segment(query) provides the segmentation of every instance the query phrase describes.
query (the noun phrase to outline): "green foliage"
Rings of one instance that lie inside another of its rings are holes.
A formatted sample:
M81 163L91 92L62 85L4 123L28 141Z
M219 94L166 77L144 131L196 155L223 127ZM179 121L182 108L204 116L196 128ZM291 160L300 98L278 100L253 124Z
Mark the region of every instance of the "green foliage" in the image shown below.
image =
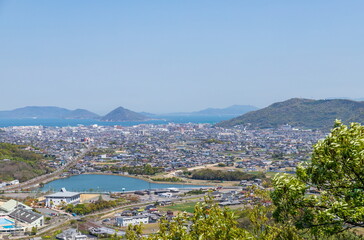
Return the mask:
M35 177L46 173L51 170L44 166L44 159L43 155L25 149L26 146L6 143L0 143L0 180L7 181L17 179L21 181L25 181ZM3 159L10 159L4 162Z
M37 231L38 231L37 227L32 227L30 234L31 235L36 235Z
M192 172L192 179L209 180L218 180L233 181L248 180L252 180L258 178L265 178L265 175L262 173L252 174L239 171L226 171L218 170L206 169L202 169L200 170L196 170Z
M43 156L39 154L35 153L31 151L25 150L23 149L27 146L4 143L0 143L0 159L5 159L5 158L13 160L25 161L29 161L31 162L39 160L43 158Z
M273 202L277 207L274 212L275 219L280 222L290 222L295 225L298 229L309 229L314 236L325 236L341 232L346 229L357 227L364 227L364 127L357 123L353 123L348 127L337 121L334 128L326 138L315 145L311 162L297 167L297 176L283 175L276 176L274 179L274 190L271 195ZM310 187L319 192L317 194L307 194Z
M69 204L63 208L68 212L73 213L75 213L79 215L83 215L91 213L105 209L109 208L116 207L121 203L123 203L123 200L117 200L107 201L100 199L99 200L93 203L87 203L79 204L75 205Z
M228 239L247 239L250 237L250 233L238 227L237 224L236 218L233 212L224 208L220 208L217 204L213 204L209 198L205 202L196 204L193 215L191 216L185 213L177 215L172 221L167 221L166 219L162 219L160 225L160 231L157 233L144 238L139 235L132 229L128 229L127 233L127 239L132 239L165 240L169 239L192 240L214 240L219 239L223 240Z
M125 235L125 238L129 240L135 240L146 239L142 237L142 225L129 225Z
M161 210L164 211L172 210L170 211L179 211L184 212L193 213L195 208L196 202L189 202L185 203L182 203L174 204L158 208Z
M193 189L195 190L191 190L185 193L187 195L193 195L204 194L206 191L202 189Z
M303 240L307 239L324 240L363 240L363 238L349 231L330 236L313 235L309 232L299 229L289 221L287 222L275 222L272 213L275 207L274 205L265 206L259 203L251 207L238 211L232 211L227 208L222 208L213 202L211 197L207 197L203 203L196 203L193 215L183 213L178 215L170 221L162 218L159 232L145 237L142 236L142 226L129 226L126 235L126 239L163 240L212 240L229 239L233 240L237 239L242 240ZM254 191L256 196L263 200L270 200L269 192L263 190L255 189Z
M124 166L122 167L110 166L109 169L110 170L114 172L128 172L129 174L140 175L155 175L156 173L163 172L163 168L157 167L153 167L149 164L145 164L142 166Z
M183 180L177 177L160 177L158 178L150 178L154 181L169 182L184 182Z
M184 170L183 169L182 174L186 177L190 177L192 175L192 171Z

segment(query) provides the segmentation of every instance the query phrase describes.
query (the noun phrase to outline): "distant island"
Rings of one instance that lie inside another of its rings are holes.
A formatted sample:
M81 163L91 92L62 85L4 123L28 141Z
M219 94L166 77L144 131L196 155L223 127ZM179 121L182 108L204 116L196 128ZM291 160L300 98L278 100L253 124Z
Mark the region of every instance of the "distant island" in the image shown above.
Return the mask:
M138 113L122 107L118 107L100 119L102 121L141 121L150 119L150 118L140 113Z
M0 118L7 119L21 119L28 118L51 119L92 119L104 121L137 121L150 119L151 118L142 114L131 111L122 107L119 107L102 117L102 116L87 110L83 109L69 110L69 109L52 106L26 106L28 107L18 108L13 110L5 111L0 111Z
M209 108L198 111L192 112L186 112L170 113L165 115L175 115L196 116L238 116L248 112L258 110L258 108L254 106L248 105L234 105L224 108Z
M97 119L101 117L94 113L84 109L69 110L69 109L52 106L26 106L28 107L18 108L13 110L7 111L0 111L0 118L44 118L53 119L51 118L58 119Z
M335 119L341 119L344 123L355 122L364 123L364 102L360 102L342 99L334 99L318 100L294 98L286 101L275 103L265 108L255 111L249 112L238 117L215 124L219 127L232 127L242 125L248 125L259 128L272 128L287 124L296 127L300 127L312 129L322 129L329 130L333 125Z
M226 108L208 108L200 111L179 113L156 114L145 112L138 113L120 106L104 116L101 116L88 110L84 109L69 110L69 109L53 106L29 106L6 111L0 111L0 118L5 119L21 119L28 118L51 119L91 119L103 121L142 121L154 119L164 119L165 116L225 116L234 117L252 111L256 110L259 108L248 105L234 105Z

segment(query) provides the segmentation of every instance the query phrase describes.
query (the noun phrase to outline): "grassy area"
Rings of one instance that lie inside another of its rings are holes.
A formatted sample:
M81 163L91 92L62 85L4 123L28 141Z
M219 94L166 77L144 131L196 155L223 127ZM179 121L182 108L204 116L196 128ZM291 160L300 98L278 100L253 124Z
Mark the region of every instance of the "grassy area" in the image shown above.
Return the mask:
M194 211L194 208L196 204L196 202L186 202L188 203L184 203L167 206L162 207L158 208L162 211L169 211L167 210L176 211L181 211L181 212L185 211L191 213L195 212Z
M150 234L155 233L159 231L159 224L158 222L156 223L142 224L142 233L145 234ZM129 228L127 227L120 227L120 230L125 231ZM109 238L112 239L114 238Z
M282 174L284 173L276 172L267 172L265 173L267 177L272 178L277 174ZM296 174L288 173L287 174L295 176L294 175Z
M359 235L360 235L364 236L364 228L358 227L356 228L355 228L349 231L352 231L358 234Z
M150 223L148 224L143 224L142 226L142 230L143 234L149 234L154 233L159 231L159 223Z
M277 173L278 172L267 172L265 173L267 177L271 177L271 178L275 176Z

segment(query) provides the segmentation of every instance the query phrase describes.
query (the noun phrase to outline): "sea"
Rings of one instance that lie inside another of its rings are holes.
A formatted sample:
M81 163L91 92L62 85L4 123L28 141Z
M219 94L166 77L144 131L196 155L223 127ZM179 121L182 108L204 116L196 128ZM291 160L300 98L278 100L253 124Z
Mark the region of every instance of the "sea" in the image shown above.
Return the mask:
M142 124L153 124L158 125L172 123L205 123L214 124L226 120L233 118L234 116L196 116L169 116L158 116L158 119L145 121L133 121L111 122L107 122L98 120L88 119L43 119L33 118L11 119L0 119L0 127L23 126L36 126L55 127L78 126L82 125L87 126L96 124L100 126L112 126L116 125L125 126L132 126Z

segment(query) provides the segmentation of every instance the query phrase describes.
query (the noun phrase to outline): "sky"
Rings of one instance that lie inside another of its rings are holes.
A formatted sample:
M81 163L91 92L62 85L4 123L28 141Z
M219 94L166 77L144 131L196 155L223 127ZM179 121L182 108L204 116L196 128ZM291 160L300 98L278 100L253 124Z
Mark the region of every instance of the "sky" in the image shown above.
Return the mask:
M234 104L251 105L262 107L294 97L320 99L337 97L364 98L364 13L364 1L310 0L303 1L279 0L229 0L225 1L207 0L144 0L122 1L64 0L60 1L38 0L0 0L0 110L6 110L27 106L57 106L71 109L84 108L103 115L120 105L135 111L159 113L195 111L210 107L226 107Z

